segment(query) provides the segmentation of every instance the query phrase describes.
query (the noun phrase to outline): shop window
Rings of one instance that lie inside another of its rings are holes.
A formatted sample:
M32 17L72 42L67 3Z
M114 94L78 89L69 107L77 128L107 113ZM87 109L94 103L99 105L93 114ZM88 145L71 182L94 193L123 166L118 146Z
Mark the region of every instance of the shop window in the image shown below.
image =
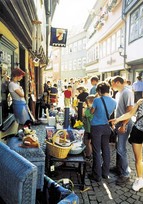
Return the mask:
M11 70L13 66L14 68L14 62L16 65L15 59L16 61L17 57L14 57L14 51L16 47L6 38L2 35L0 35L0 68L1 66L0 73L0 110L0 126L11 117L10 108L11 102L11 98L8 89L8 85L10 80Z

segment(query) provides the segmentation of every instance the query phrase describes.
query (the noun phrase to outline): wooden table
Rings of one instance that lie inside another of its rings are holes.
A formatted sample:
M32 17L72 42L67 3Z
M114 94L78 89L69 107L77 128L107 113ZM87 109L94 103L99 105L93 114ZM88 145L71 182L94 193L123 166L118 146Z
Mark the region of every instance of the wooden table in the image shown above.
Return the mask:
M78 155L70 155L70 154L64 159L59 159L48 155L49 166L48 167L48 174L51 174L55 169L55 171L58 170L58 171L61 170L73 170L77 172L78 173L79 173L81 181L80 184L82 190L84 189L85 179L86 163L86 161L83 153L82 153ZM61 162L64 164L59 166L60 167L55 168L57 162ZM73 166L69 165L67 164L71 164L72 163L75 165Z

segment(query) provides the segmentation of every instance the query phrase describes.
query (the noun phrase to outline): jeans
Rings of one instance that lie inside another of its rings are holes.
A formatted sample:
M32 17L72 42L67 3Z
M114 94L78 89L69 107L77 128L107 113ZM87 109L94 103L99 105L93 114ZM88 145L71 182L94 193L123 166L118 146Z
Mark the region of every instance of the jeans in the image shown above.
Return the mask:
M107 176L109 175L110 159L110 152L109 141L111 130L109 126L110 125L100 125L96 126L91 126L91 138L93 154L93 160L92 173L95 178L99 179L103 176L101 175Z
M120 134L117 132L118 133L117 138L116 150L117 152L116 162L116 166L118 170L122 176L129 176L129 170L128 161L127 150L126 146L128 139L128 137L132 129L132 121L130 121L127 126L127 131L125 133L121 134Z

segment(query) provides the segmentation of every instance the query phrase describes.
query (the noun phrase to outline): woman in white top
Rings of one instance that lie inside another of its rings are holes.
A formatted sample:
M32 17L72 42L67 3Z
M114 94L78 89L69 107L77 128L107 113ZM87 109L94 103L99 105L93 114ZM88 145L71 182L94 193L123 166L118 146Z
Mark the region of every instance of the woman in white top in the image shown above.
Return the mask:
M24 91L22 87L21 87L19 83L23 78L25 76L25 72L19 68L15 68L12 70L11 77L11 82L9 84L9 91L11 95L12 99L12 104L13 112L15 116L16 121L21 125L28 125L31 119L29 114L25 98L24 97Z

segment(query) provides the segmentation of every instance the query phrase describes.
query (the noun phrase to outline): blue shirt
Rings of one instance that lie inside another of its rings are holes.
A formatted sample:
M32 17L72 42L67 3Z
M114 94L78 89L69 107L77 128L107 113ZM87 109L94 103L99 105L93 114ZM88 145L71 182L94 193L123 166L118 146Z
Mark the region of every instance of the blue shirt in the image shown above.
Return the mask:
M100 97L98 98L96 98L94 99L92 107L96 110L94 112L93 119L91 121L91 125L95 126L98 125L102 125L109 124L106 114L106 112L102 101ZM116 103L115 99L114 99L109 96L103 96L103 98L105 102L107 109L109 117L110 117L111 113L112 114L116 107Z
M96 85L92 87L90 91L90 94L96 94L96 88L97 86Z

